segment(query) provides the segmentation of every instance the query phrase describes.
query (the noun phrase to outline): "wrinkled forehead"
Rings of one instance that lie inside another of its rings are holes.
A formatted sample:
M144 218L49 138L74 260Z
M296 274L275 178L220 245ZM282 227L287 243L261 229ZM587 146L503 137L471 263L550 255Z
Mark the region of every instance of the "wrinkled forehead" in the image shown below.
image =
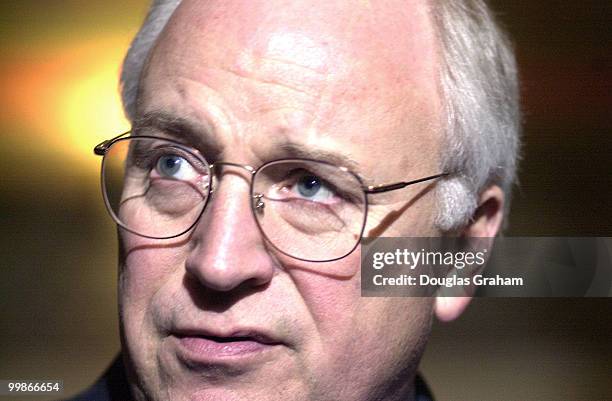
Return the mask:
M157 53L165 58L192 60L196 57L207 64L246 74L261 68L260 60L270 60L293 66L304 73L302 80L322 74L337 81L350 81L351 85L344 88L362 91L372 88L390 91L400 86L406 88L427 87L423 94L436 87L437 63L436 42L427 3L423 1L405 0L370 1L366 0L310 1L210 0L183 0L170 20L161 38Z
M433 26L426 1L368 1L364 0L314 1L227 0L223 1L184 0L169 21L153 52L141 84L141 114L153 109L167 109L179 114L195 115L198 121L221 115L217 120L231 121L224 125L241 128L228 130L236 134L223 139L242 137L256 142L269 132L278 140L280 132L288 132L289 139L301 146L316 146L345 153L360 163L365 170L400 171L418 164L432 164L423 171L432 170L439 154L441 110L437 79L438 54ZM391 149L403 150L389 159ZM374 165L383 158L389 166Z

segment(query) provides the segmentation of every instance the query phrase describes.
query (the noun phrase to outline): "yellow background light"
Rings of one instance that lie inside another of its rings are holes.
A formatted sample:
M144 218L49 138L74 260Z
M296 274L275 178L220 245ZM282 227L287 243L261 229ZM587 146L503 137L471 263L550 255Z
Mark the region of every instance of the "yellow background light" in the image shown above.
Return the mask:
M20 125L22 131L16 140L23 142L31 142L64 156L69 156L85 168L97 167L99 161L92 157L92 148L99 142L129 129L129 124L122 112L118 84L118 80L121 62L130 37L110 37L90 39L68 44L60 43L53 47L39 50L34 57L27 55L15 55L4 62L2 78L3 96L2 102L5 106L2 113L2 122L8 125Z

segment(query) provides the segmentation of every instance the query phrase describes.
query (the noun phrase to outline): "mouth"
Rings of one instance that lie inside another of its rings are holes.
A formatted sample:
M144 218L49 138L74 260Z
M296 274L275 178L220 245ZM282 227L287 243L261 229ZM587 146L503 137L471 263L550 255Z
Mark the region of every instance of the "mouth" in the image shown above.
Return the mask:
M248 360L260 357L279 347L283 343L268 335L258 331L247 330L231 332L227 335L216 333L210 333L197 330L182 330L172 334L172 336L175 340L180 358L190 364L207 364L237 362L243 360Z

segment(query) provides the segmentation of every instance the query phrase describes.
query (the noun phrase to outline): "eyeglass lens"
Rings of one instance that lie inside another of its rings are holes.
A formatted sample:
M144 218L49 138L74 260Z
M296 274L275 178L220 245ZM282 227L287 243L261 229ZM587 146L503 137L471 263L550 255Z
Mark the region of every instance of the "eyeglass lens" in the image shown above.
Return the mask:
M280 251L295 258L312 261L322 261L340 258L351 252L358 243L365 222L366 204L365 194L357 177L345 169L322 162L298 159L287 159L268 163L258 169L253 178L251 199L254 216L261 230L270 243ZM142 236L154 238L171 238L187 232L197 223L211 193L212 176L210 165L191 149L170 141L152 138L129 137L114 142L104 157L103 184L108 207L117 223L124 228Z

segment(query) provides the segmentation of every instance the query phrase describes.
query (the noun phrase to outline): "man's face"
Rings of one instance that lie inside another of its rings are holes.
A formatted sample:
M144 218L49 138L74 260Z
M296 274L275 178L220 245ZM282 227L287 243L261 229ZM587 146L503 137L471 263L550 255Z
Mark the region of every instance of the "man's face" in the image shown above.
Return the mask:
M341 260L323 263L303 262L280 254L266 244L249 210L249 173L228 167L219 174L214 195L193 231L172 240L153 240L121 232L120 299L122 337L136 396L159 400L364 400L408 390L431 325L432 300L424 298L364 298L360 297L359 248ZM292 157L288 149L334 153L354 160L359 174L371 184L386 184L438 174L440 104L436 82L437 57L431 22L424 4L417 2L341 2L191 1L181 3L154 49L141 83L137 117L147 118L148 126L140 134L168 136L189 144L206 158L256 166L281 157ZM371 195L365 236L438 235L433 226L435 211L432 185L424 183L387 194ZM159 114L187 120L196 128L196 138L166 131L154 121ZM326 266L332 271L354 271L349 277L325 273ZM208 146L221 150L211 156Z

